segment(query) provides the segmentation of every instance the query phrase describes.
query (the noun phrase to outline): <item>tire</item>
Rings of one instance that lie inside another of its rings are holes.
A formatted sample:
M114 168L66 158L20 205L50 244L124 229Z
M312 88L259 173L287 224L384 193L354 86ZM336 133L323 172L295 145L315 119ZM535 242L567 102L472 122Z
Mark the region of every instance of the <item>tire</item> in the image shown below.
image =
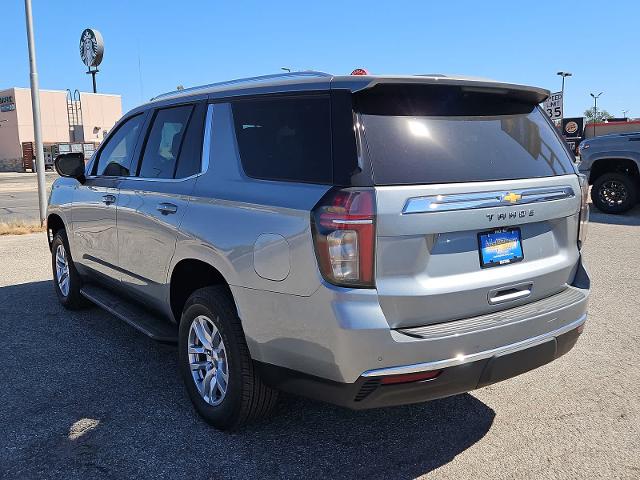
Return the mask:
M617 173L605 173L596 179L592 188L592 200L595 206L601 211L605 213L616 214L624 213L632 208L636 205L638 196L636 180L628 175Z
M64 307L70 310L76 310L85 307L88 303L80 293L82 282L73 262L65 229L60 229L54 236L51 247L52 259L53 282L55 291L60 302ZM65 270L63 263L66 262L66 287L64 281L60 281L61 274Z
M206 422L221 430L232 430L266 417L272 412L277 400L278 392L263 384L253 363L234 304L227 290L219 286L200 288L190 296L184 307L180 323L178 354L179 368L189 396L196 410ZM206 327L207 341L201 341L202 329ZM208 366L192 370L191 363ZM207 376L209 381L207 389Z

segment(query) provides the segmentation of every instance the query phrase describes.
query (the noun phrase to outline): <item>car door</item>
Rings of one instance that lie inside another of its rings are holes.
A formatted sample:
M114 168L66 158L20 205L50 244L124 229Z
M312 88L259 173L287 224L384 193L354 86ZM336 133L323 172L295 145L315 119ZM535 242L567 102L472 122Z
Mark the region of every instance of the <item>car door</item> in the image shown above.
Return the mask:
M136 175L121 181L118 203L118 243L121 281L124 288L143 300L161 309L165 299L168 268L175 249L179 226L188 207L189 197L202 170L202 143L206 103L176 105L158 109L152 113L144 143L141 149Z
M72 214L73 236L71 248L74 261L82 274L98 274L113 280L118 280L117 263L117 233L116 224L118 192L120 179L129 174L136 147L145 118L145 114L137 114L121 122L103 144L91 165L85 182L79 185L74 193Z

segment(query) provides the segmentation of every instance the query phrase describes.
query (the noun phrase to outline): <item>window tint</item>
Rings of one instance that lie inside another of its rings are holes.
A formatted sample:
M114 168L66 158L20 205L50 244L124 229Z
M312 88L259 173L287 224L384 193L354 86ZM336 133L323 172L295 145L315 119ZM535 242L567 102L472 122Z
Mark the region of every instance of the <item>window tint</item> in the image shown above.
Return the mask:
M96 175L113 176L129 176L134 151L138 136L143 123L144 115L136 115L122 124L101 150L96 169Z
M379 185L445 183L517 179L561 175L574 172L569 155L538 108L534 107L529 115L510 115L495 117L439 117L385 116L363 115L365 135L373 165L375 183Z
M200 172L202 165L202 149L204 124L207 104L201 103L196 106L189 122L181 150L177 168L175 178L185 178Z
M573 164L565 148L544 115L538 107L520 98L483 92L478 93L450 87L413 87L395 91L382 91L369 95L364 94L357 99L374 176L374 183L379 185L447 183L519 179L560 175L574 173Z
M139 173L139 177L152 178L174 178L177 162L188 121L194 106L188 105L158 110L154 117L153 124L146 143Z
M332 183L332 173L330 115L329 96L308 96L304 97L245 101L235 102L232 107L236 134L243 168L248 176L264 179L321 183Z

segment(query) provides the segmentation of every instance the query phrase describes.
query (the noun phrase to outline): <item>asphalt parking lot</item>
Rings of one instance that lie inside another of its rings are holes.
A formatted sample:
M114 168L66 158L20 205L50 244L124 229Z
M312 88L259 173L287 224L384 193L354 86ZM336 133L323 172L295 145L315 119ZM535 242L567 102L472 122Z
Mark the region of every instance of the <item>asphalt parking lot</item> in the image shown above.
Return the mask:
M13 222L18 221L37 222L39 218L37 184L37 177L35 173L18 173L0 172L0 222ZM48 171L46 174L46 182L48 189L58 176L55 172Z
M51 283L49 254L43 233L0 238L0 477L5 478L265 478L453 478L457 479L502 478L640 478L640 207L629 216L615 217L594 213L585 254L591 274L593 291L587 328L575 349L554 363L508 381L467 394L424 404L363 412L355 412L291 396L283 397L273 420L231 434L219 432L205 425L193 411L177 373L175 347L157 344L97 308L71 314L58 305Z

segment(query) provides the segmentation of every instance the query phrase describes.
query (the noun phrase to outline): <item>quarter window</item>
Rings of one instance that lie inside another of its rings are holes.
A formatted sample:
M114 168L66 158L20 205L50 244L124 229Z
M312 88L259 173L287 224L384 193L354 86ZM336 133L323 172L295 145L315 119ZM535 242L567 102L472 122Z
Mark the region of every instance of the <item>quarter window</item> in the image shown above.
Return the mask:
M96 175L103 176L129 176L134 152L139 133L142 127L144 116L140 114L125 121L108 141L101 150L96 169Z
M204 103L198 103L195 107L187 128L180 153L175 178L185 178L197 174L201 171L202 165L203 132L207 105Z
M156 113L145 148L139 173L139 177L168 179L174 177L176 170L177 162L182 146L184 135L194 106L189 105L162 109Z
M329 96L317 96L238 101L232 104L235 130L243 169L248 176L261 179L308 182L326 184L332 181L331 133Z

